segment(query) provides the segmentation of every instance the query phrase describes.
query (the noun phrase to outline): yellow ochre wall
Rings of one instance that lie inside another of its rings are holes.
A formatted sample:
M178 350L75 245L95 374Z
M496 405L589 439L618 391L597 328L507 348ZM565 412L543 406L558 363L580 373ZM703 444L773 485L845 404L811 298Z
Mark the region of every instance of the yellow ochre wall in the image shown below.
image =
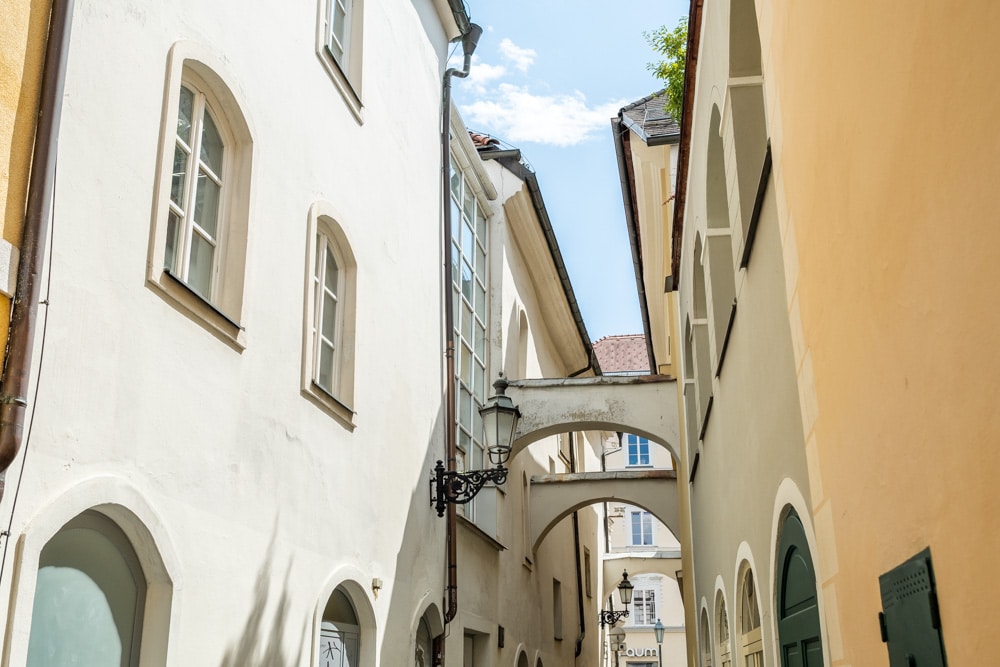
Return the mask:
M0 225L0 238L17 247L20 243L34 135L46 35L51 3L43 1L4 0L0 12L3 18L0 22ZM9 319L10 299L0 293L0 333L5 341Z
M786 204L785 265L819 555L818 573L833 665L885 665L888 655L879 635L879 576L929 545L937 582L946 652L950 665L984 664L995 651L991 629L997 621L1000 494L994 489L1000 468L1000 355L997 350L1000 328L1000 218L996 196L1000 183L1000 85L1000 4L987 0L959 3L758 1L779 206Z

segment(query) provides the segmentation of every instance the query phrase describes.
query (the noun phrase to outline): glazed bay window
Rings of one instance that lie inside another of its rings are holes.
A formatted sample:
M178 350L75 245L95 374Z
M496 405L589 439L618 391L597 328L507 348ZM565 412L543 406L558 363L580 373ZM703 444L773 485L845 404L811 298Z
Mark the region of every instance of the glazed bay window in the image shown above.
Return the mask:
M220 254L217 250L223 230L220 226L225 145L217 125L207 104L205 94L194 91L186 85L181 85L170 195L164 268L209 302L214 302L213 288Z
M490 465L485 453L482 422L479 412L487 396L487 240L486 216L480 207L469 181L458 171L453 170L451 176L451 199L452 287L453 291L456 391L458 427L459 469L482 469ZM472 504L465 506L467 515L474 515L476 506Z
M245 346L245 333L242 326L247 240L249 234L252 139L241 105L220 72L225 67L203 48L190 42L177 42L168 55L167 97L161 122L158 153L159 171L155 185L151 240L146 262L146 283L173 307L225 342L241 351Z
M330 0L327 4L327 15L326 20L327 34L326 47L335 60L342 68L346 68L346 62L349 57L348 45L350 37L350 27L352 15L352 0Z

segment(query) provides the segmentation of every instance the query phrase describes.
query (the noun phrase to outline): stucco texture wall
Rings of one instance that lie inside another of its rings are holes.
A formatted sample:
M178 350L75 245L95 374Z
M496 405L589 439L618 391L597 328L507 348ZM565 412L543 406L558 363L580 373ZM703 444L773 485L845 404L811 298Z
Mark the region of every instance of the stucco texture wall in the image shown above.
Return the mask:
M950 665L980 664L994 649L985 629L994 623L1000 583L993 570L1000 539L994 525L1000 513L1000 497L992 490L1000 465L1000 418L995 407L1000 363L995 346L1000 317L994 307L1000 273L995 189L1000 177L1000 139L994 119L1000 104L995 65L1000 59L1000 6L985 0L965 3L872 3L855 0L836 3L758 2L766 60L772 139L784 186L793 254L789 278L797 288L800 330L804 364L811 364L812 387L802 387L811 415L814 455L812 495L821 557L820 576L837 597L827 600L827 614L838 613L842 650L831 640L833 664L875 665L888 663L876 616L881 606L877 577L925 547L931 548L940 602L945 645Z

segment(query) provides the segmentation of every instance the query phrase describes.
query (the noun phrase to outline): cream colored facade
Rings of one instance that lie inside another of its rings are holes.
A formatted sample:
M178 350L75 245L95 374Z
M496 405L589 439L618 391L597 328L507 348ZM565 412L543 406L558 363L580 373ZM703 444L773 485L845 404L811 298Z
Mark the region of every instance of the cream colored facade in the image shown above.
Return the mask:
M663 240L642 245L642 258L664 269L642 274L651 329L674 320L655 288L674 272L687 443L680 466L689 478L680 490L688 509L692 558L683 569L692 582L687 609L690 665L763 664L885 665L906 634L888 627L888 648L880 636L880 577L929 548L947 664L981 664L991 653L982 639L994 615L990 558L998 546L987 526L998 509L988 486L999 467L990 444L996 429L985 397L993 395L990 310L975 305L990 302L994 205L989 191L998 169L986 146L995 143L983 119L1000 107L989 81L996 56L997 14L986 2L956 10L906 5L810 7L768 0L735 0L692 4L686 115L681 134L680 205ZM796 605L811 630L796 637L785 600L792 553L800 564ZM928 153L926 141L929 117L943 138ZM938 82L934 95L924 96L928 81ZM928 63L927 51L943 55Z

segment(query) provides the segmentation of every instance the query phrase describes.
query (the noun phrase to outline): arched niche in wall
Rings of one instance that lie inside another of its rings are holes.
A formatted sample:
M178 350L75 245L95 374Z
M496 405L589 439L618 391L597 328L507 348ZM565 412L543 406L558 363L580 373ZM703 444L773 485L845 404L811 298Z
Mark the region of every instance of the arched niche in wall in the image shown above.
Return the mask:
M713 105L712 109L709 132L706 177L706 196L707 228L706 235L710 292L712 301L711 316L715 345L716 374L719 374L735 310L736 297L732 239L727 191L723 143L721 133L721 114L717 105Z

